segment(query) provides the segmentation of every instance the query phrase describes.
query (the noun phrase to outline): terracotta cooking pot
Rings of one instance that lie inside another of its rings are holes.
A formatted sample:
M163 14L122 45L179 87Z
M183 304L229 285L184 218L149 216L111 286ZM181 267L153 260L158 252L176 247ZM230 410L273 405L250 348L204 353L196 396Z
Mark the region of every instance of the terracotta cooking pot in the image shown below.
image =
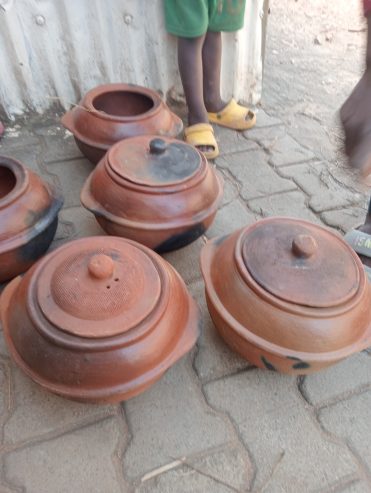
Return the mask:
M6 287L0 300L0 309L6 343L15 362L36 382L51 392L76 400L95 402L114 402L127 399L143 391L161 377L166 370L195 344L198 334L200 320L198 310L179 275L168 263L150 249L129 240L104 236L80 239L66 244L44 257L22 278L16 278Z
M8 157L0 156L0 282L6 281L27 270L48 248L54 237L58 221L58 213L64 203L61 196L56 190L19 162Z
M361 262L349 246L337 235L322 227L301 220L276 217L262 220L229 236L214 239L206 244L201 253L201 265L206 287L206 297L211 316L218 330L229 346L256 366L285 373L306 374L319 370L371 345L371 292Z
M151 136L141 136L119 142L111 148L89 177L82 190L81 203L94 214L101 227L108 233L133 239L159 252L169 251L183 246L193 241L205 232L215 217L222 195L222 180L203 155L190 145L174 139Z
M108 84L99 86L89 91L78 105L64 115L62 121L63 126L73 133L77 144L83 154L93 163L97 163L111 146L120 140L130 137L147 134L155 134L165 136L175 137L182 131L183 125L181 119L172 112L156 92L147 88L128 84Z

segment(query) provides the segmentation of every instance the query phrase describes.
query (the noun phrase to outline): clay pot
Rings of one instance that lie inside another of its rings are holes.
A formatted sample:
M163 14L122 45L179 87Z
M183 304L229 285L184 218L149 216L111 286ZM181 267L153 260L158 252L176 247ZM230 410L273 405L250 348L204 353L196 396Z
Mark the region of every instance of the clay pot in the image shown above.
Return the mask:
M97 163L114 143L126 138L140 135L151 134L173 137L177 136L182 130L183 126L181 119L173 113L170 110L158 94L154 91L143 87L126 84L105 84L97 87L89 91L78 105L64 115L62 121L63 126L73 133L77 144L83 154L93 163Z
M371 292L361 263L350 247L337 235L319 226L301 220L284 218L269 218L260 221L231 235L207 242L201 253L202 272L205 280L207 304L212 318L219 332L230 347L256 366L285 373L306 374L319 370L371 345L371 315L370 310Z
M15 362L36 382L51 392L76 400L95 402L114 402L127 399L142 392L160 378L169 367L192 348L197 339L200 320L198 310L179 275L169 264L154 252L135 242L114 237L92 237L74 241L64 245L43 258L22 278L16 278L6 287L0 300L0 309L6 343Z
M84 207L94 213L98 222L108 234L126 237L137 241L159 252L163 252L179 248L193 241L205 232L215 217L222 195L222 180L208 163L205 157L193 147L181 141L153 136L142 136L122 141L114 145L100 162L86 182L81 193L81 201Z
M61 196L55 189L45 182L36 174L29 170L19 162L11 158L0 156L0 282L6 281L25 271L40 257L45 253L54 237L58 221L58 213L64 203Z

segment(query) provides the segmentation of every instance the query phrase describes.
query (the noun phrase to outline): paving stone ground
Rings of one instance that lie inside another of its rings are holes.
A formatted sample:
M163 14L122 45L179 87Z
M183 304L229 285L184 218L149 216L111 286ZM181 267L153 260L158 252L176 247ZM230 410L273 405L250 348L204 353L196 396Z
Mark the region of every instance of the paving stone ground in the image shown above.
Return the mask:
M318 0L303 13L297 3L289 0L272 0L272 24L271 36L274 42L268 47L266 75L267 86L255 129L241 134L216 127L221 153L215 164L225 181L224 198L214 223L204 236L192 244L164 257L179 271L200 307L204 325L196 348L144 394L118 405L96 406L76 403L46 393L16 368L9 356L0 330L0 493L266 493L271 492L362 493L371 491L371 354L365 351L323 372L303 378L294 378L256 369L229 349L219 337L208 313L199 263L199 253L207 239L227 233L269 215L297 216L327 226L343 233L360 224L364 218L368 197L365 189L343 165L336 141L337 125L329 123L339 96L331 93L332 82L321 86L326 94L313 92L313 79L305 72L310 66L315 67L313 76L328 81L328 69L342 63L343 34L350 11L348 1L338 0L345 10L340 16L338 32L328 1ZM76 238L103 234L94 217L80 206L79 191L93 167L80 153L71 135L62 128L57 115L44 120L37 118L9 126L0 146L0 153L19 159L63 191L65 202L53 248ZM353 70L358 60L345 62L339 86L343 99L356 79ZM337 33L331 47L312 45L311 36L322 27ZM288 12L301 18L303 29L295 30L289 26ZM346 32L347 47L356 36L355 46L363 46L362 37ZM300 49L302 59L286 59L294 48ZM327 58L326 65L314 50L321 50ZM291 95L280 79L284 79L293 91ZM349 27L359 28L359 17ZM292 34L287 38L281 32L284 28Z

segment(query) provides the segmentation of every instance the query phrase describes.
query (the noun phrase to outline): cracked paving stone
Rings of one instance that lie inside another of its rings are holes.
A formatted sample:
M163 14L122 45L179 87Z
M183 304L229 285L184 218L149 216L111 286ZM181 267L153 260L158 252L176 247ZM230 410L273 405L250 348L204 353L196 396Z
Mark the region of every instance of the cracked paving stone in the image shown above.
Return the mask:
M238 229L256 222L256 216L252 213L238 200L235 200L219 210L213 223L206 233L206 237L210 238L231 233Z
M127 491L115 465L115 456L119 447L120 435L119 429L122 424L115 419L108 419L64 435L34 444L7 454L5 461L6 478L9 483L29 493L63 493L67 492L112 493L123 493Z
M201 277L201 273L199 263L199 258L202 246L205 244L204 239L200 238L181 249L164 254L164 258L173 266L182 277L185 282L188 283L196 280Z
M256 468L256 474L253 489L263 488L265 492L312 491L325 488L357 471L357 466L347 448L329 439L315 423L297 389L295 379L267 371L252 370L205 385L205 391L208 401L214 408L227 413L233 420Z
M265 217L270 216L282 216L299 218L323 225L320 220L314 213L309 210L306 204L306 197L302 192L294 191L292 192L288 192L281 194L250 200L248 203L250 208L256 213Z
M336 149L330 140L327 131L321 123L315 119L301 114L296 113L293 117L288 128L288 134L292 136L299 143L313 150L318 158L328 160L334 159Z
M263 144L266 149L270 152L270 163L274 166L278 167L292 164L310 160L316 157L313 152L305 148L298 143L291 137L287 135L279 139L271 141L264 141Z
M230 349L219 335L213 323L208 311L204 291L204 285L202 281L191 285L189 289L193 297L196 299L201 311L203 323L201 334L198 343L198 351L195 358L194 365L199 376L202 381L208 381L220 378L229 375L246 368L251 367L251 364Z
M291 180L279 177L268 163L268 157L264 151L259 150L246 153L242 153L234 154L225 158L225 162L228 163L228 169L232 174L241 184L241 196L246 200L268 195L297 189L295 183Z
M341 230L345 233L363 224L365 220L367 209L365 208L356 207L324 212L321 215L321 217L326 224L330 226Z
M135 493L230 493L234 491L229 487L186 466L182 466L160 475L145 482L135 490Z
M371 449L370 445L371 439L370 414L371 402L371 391L367 391L323 409L319 412L319 419L326 430L345 441L357 454L360 459L368 469L370 474L371 468Z
M47 164L47 171L55 176L64 197L64 207L68 208L69 207L80 206L80 193L84 183L94 168L92 164L87 159L77 159L77 160Z
M223 156L227 154L244 151L248 151L253 150L258 148L257 144L253 141L245 137L243 133L238 131L233 130L214 125L214 133L219 146L220 156Z
M306 396L313 405L319 406L327 402L339 398L345 394L359 391L366 386L371 384L371 356L364 352L361 352L333 366L313 375L306 376L303 385L303 389Z
M186 357L170 369L163 378L145 393L126 402L125 406L126 414L132 438L124 457L123 462L125 476L134 477L141 477L145 474L178 459L195 454L204 453L209 449L223 445L230 442L234 439L234 431L226 424L226 420L213 411L207 404L197 382L196 376L191 369Z
M61 398L42 389L13 365L12 370L12 383L10 400L13 404L10 417L4 425L4 444L12 444L28 440L50 432L62 432L69 428L73 428L84 424L117 413L117 406L109 405L96 405L80 403Z
M316 162L293 166L280 170L282 175L292 178L305 193L310 196L309 205L315 212L322 212L329 209L334 209L363 204L363 198L361 194L355 193L346 187L338 183L330 174L325 163Z

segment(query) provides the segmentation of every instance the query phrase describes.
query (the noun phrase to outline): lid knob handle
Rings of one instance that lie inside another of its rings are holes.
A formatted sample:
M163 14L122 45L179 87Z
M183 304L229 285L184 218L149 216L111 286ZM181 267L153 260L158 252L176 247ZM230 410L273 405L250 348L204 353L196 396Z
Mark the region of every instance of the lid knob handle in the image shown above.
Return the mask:
M318 247L316 240L310 235L300 234L295 237L292 243L292 252L296 257L307 258L311 257L316 251Z
M156 139L152 139L149 144L150 153L153 154L160 154L164 153L167 147L166 142L163 140L159 138L154 138Z
M103 280L111 277L113 273L114 269L114 263L111 257L103 254L97 254L93 256L89 259L88 269L91 276L97 279Z

